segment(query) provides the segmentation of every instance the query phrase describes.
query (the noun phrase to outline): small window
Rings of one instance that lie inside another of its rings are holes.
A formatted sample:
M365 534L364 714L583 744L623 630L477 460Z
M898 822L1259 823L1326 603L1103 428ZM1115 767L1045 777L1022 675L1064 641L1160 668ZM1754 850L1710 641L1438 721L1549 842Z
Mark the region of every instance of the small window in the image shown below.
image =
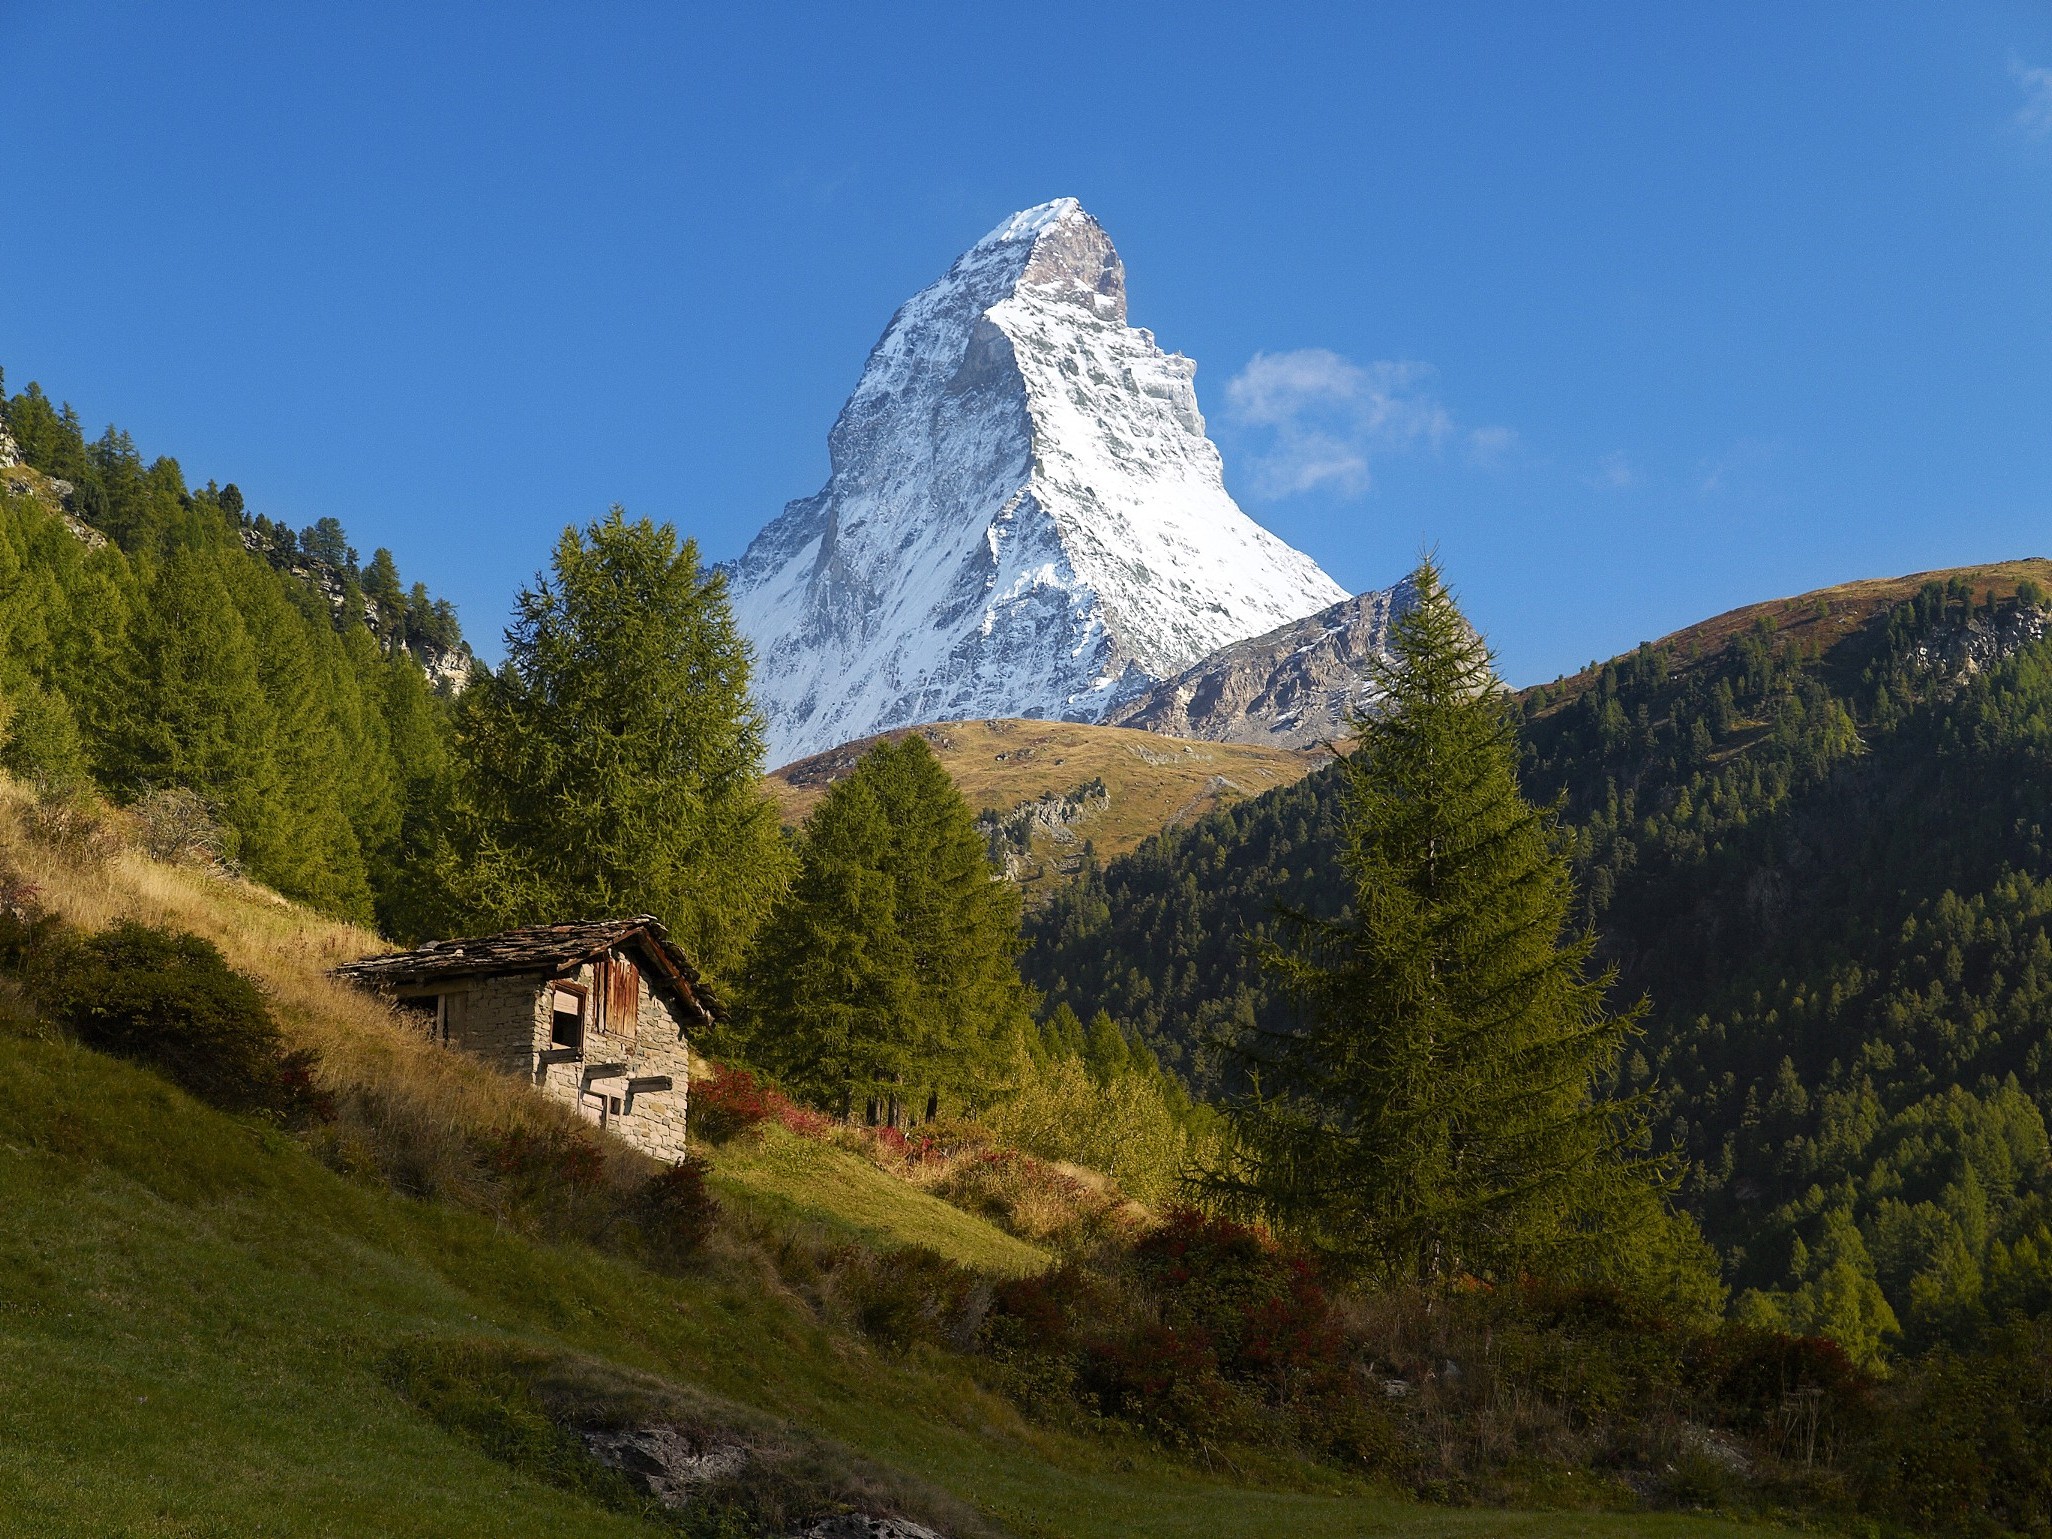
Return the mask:
M553 993L553 1007L551 1040L553 1046L581 1050L583 1045L584 1015L584 1000L582 995L557 986Z

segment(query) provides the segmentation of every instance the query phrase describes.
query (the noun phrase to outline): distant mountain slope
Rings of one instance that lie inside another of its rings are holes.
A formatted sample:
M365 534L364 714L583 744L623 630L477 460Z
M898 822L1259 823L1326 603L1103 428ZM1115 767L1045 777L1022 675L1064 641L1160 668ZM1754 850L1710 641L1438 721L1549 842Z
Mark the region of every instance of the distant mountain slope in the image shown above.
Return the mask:
M1390 625L1413 601L1409 582L1350 598L1266 634L1224 647L1107 715L1106 725L1135 727L1172 736L1290 748L1318 748L1346 736L1351 719L1372 707L1378 695L1373 667L1385 656Z
M769 720L769 760L776 765L862 735L926 721L1018 715L1096 721L1106 710L1222 647L1324 608L1347 595L1315 563L1251 521L1229 496L1193 390L1194 364L1127 323L1124 268L1105 231L1071 198L1028 209L1001 223L893 317L830 434L831 479L816 496L791 503L729 569L735 616L757 649L756 691Z
M872 743L913 730L923 734L972 807L983 811L994 854L1030 895L1042 894L1083 867L1086 848L1100 861L1126 853L1150 835L1299 779L1327 757L1323 753L1232 744L1181 742L1134 730L1018 718L932 724L867 738L786 766L768 778L787 822L799 822Z
M1693 1161L1689 1200L1734 1258L1736 1282L1814 1302L1839 1264L1876 1280L1906 1330L1938 1333L2000 1275L2028 1292L2016 1245L2052 1260L2052 1163L2044 1132L2052 1102L2052 643L2045 640L2052 562L2032 561L1834 588L1722 615L1571 679L1525 692L1528 793L1562 797L1587 909L1620 973L1619 998L1649 991L1654 1009L1626 1077L1655 1096L1661 1133ZM1216 1072L1198 1044L1237 1022L1280 1018L1283 1007L1245 958L1245 936L1274 931L1277 903L1331 914L1346 897L1335 863L1336 778L1330 770L1163 835L1060 891L1029 919L1028 977L1053 999L1122 1016L1200 1083Z

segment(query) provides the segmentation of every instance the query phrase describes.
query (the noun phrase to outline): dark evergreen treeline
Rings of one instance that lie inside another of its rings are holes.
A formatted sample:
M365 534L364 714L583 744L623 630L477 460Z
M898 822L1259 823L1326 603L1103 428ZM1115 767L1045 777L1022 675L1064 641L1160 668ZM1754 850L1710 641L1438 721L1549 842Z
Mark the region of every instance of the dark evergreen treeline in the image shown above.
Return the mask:
M1821 646L1763 622L1700 654L1647 645L1576 685L1528 691L1521 703L1527 793L1560 798L1586 917L1621 970L1620 997L1651 996L1645 1032L1626 1055L1622 1088L1650 1093L1661 1140L1690 1160L1686 1200L1724 1251L1743 1311L1758 1322L1830 1333L1862 1353L1973 1334L1982 1321L2052 1308L2052 853L2044 833L2052 797L2052 653L2042 592L1956 579L1927 589ZM1064 892L1028 919L1027 978L1078 1011L1108 1008L1201 1085L1218 1083L1203 1042L1283 1010L1250 954L1277 931L1277 905L1340 916L1346 896L1335 857L1338 776L1330 770L1157 839Z
M34 384L11 398L0 384L0 418L36 479L0 473L0 697L6 701L4 767L55 792L88 784L125 803L171 787L196 793L222 826L226 854L253 877L330 912L390 925L410 842L448 769L449 713L419 661L465 655L454 612L417 585L408 593L387 550L361 569L339 525L328 519L296 536L246 509L234 485L191 488L175 459L144 461L128 435L112 427L89 442L71 406L54 406Z

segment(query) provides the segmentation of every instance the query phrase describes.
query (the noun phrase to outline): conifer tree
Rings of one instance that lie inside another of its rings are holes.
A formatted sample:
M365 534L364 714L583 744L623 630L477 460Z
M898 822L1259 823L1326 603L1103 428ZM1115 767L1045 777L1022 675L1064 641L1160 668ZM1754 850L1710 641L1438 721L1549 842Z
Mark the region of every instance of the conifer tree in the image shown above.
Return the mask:
M388 653L404 642L406 597L392 553L388 548L378 547L361 575L362 594L377 608L380 643Z
M147 587L130 632L127 678L130 705L106 753L112 786L128 794L163 785L186 786L213 804L241 840L267 841L282 821L283 788L272 741L271 707L260 680L257 650L213 553L190 549L174 552Z
M4 739L0 739L0 767L20 778L51 787L65 788L85 783L88 778L86 753L73 709L62 692L44 690L31 682L14 687L5 703Z
M1291 916L1284 938L1263 950L1298 1009L1294 1028L1250 1033L1241 1045L1253 1087L1234 1108L1235 1158L1217 1185L1340 1258L1379 1273L1439 1286L1463 1277L1638 1275L1680 1259L1698 1293L1709 1287L1700 1244L1672 1230L1635 1105L1605 1096L1616 1057L1640 1012L1611 1013L1603 1000L1610 978L1591 974L1592 935L1570 932L1571 880L1549 815L1520 796L1510 707L1484 642L1468 627L1429 558L1416 571L1417 605L1394 625L1381 710L1360 722L1344 768L1343 862L1355 895L1351 910L1333 921Z
M0 493L0 768L47 781L91 780L120 798L174 785L197 793L232 829L234 852L253 876L330 911L358 918L406 912L428 807L439 805L447 762L448 714L410 658L398 667L371 642L347 583L339 613L318 586L275 568L298 557L298 538L260 514L247 519L235 485L188 491L178 462L163 456L145 465L130 436L113 427L88 444L70 407L58 410L35 388L0 402L8 421L26 433L33 466L75 482L75 507L111 540L85 542L43 496ZM388 554L373 564L396 621L412 607L430 615L446 644L461 639L453 611L420 589L409 599ZM329 520L314 532L354 563L339 525ZM245 551L245 534L257 535L261 556Z
M1133 1060L1127 1040L1107 1011L1100 1009L1093 1016L1087 1027L1087 1038L1083 1056L1092 1074L1100 1083L1107 1082L1133 1065Z
M253 875L327 911L365 920L372 916L372 900L356 819L373 829L380 819L369 803L389 794L389 767L378 741L342 728L359 714L361 701L341 662L342 646L322 602L313 615L301 614L261 560L235 551L219 558L254 647L259 682L267 705L266 748L277 775L277 801L264 824L244 829L244 853Z
M788 867L774 805L761 789L763 726L747 692L749 654L728 610L723 576L702 569L695 543L615 507L605 519L564 531L553 553L552 572L519 596L503 667L466 690L458 712L455 783L437 868L453 905L448 922L486 928L645 911L664 919L683 946L716 975L733 968Z
M916 1077L919 1066L913 1024L919 1006L913 955L899 928L888 815L868 776L858 773L834 785L805 825L796 875L766 922L749 959L741 987L748 1055L799 1092L848 1116L859 1098L870 1104Z
M367 848L380 930L392 938L411 941L429 936L448 913L446 896L439 882L435 863L441 831L447 826L451 767L451 707L431 689L421 666L403 646L386 658L373 684L390 743L398 804L398 822L388 843Z
M1080 1018L1067 1002L1057 1004L1042 1024L1038 1037L1042 1056L1051 1058L1068 1057L1080 1058L1084 1055L1086 1042L1085 1028Z
M834 784L801 833L798 876L765 925L743 981L750 1056L814 1099L843 1110L874 1100L886 1116L949 1096L972 1097L1013 1045L1026 1019L1027 996L1016 969L1021 900L1015 888L996 877L969 808L923 739L915 734L871 748L847 778Z

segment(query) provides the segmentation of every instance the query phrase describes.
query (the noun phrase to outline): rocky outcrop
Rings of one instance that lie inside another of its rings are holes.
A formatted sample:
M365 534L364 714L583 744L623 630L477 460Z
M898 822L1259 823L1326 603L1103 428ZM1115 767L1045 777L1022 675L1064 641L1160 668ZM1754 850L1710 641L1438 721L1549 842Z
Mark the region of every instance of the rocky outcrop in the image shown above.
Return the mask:
M6 472L0 476L0 485L9 495L34 499L56 516L70 533L90 550L101 550L109 543L107 537L80 518L74 508L76 488L70 481L41 473L21 459L17 443L0 426L0 465Z
M937 1531L902 1517L854 1513L844 1513L821 1519L803 1530L798 1539L944 1539Z
M1031 801L1019 804L1008 815L989 808L979 815L976 826L986 839L991 863L1014 881L1020 876L1036 834L1045 834L1057 847L1077 844L1080 829L1110 808L1110 791L1100 776L1060 794L1051 791Z
M888 728L933 721L1022 716L1090 722L1221 647L1326 607L1345 594L1312 560L1253 523L1231 499L1195 397L1193 363L1127 323L1124 268L1105 231L1070 198L1008 218L895 315L829 436L832 476L818 495L790 504L727 571L735 619L756 650L753 690L767 717L769 761L779 765Z
M739 1441L721 1442L667 1425L585 1428L580 1434L587 1449L598 1462L623 1474L644 1493L670 1508L687 1507L703 1488L715 1482L739 1477L748 1466L751 1451Z
M1962 685L2046 635L2052 614L2041 604L2020 603L1994 611L1979 608L1938 626L1913 647L1912 659L1916 667L1954 686Z
M672 1510L688 1509L710 1489L748 1479L760 1452L739 1439L724 1439L666 1424L581 1429L579 1434L588 1452L600 1463L620 1473L644 1495ZM844 1510L816 1518L794 1529L788 1539L945 1539L938 1531L897 1514Z
M1222 649L1108 714L1104 724L1138 728L1176 737L1297 748L1317 747L1346 736L1351 718L1372 709L1379 692L1374 668L1386 658L1390 626L1415 600L1409 582L1350 598L1304 619Z
M385 616L379 604L344 578L344 574L326 562L310 558L293 542L267 537L266 528L245 521L240 534L245 549L265 559L275 569L310 585L324 597L338 626L344 625L352 593L358 606L356 617L390 652L392 626L403 625L403 615ZM399 640L420 664L432 688L444 695L455 696L466 686L476 665L473 652L465 641L446 647L409 633Z

